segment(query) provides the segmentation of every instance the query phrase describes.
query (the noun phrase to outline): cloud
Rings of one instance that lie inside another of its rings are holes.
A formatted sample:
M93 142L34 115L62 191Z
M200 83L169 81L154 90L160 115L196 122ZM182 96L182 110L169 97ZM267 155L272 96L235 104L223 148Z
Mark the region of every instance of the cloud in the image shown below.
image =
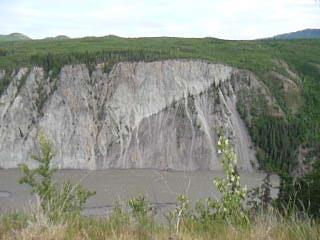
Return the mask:
M195 1L181 0L155 0L151 1L143 0L98 0L94 1L84 0L57 0L53 1L41 0L0 0L0 32L4 34L12 32L22 32L34 38L40 38L62 34L68 35L72 37L79 37L89 35L101 36L110 34L114 34L126 37L153 36L203 37L208 36L232 39L250 39L266 37L280 33L293 31L305 28L320 28L320 4L313 0L270 0L266 1L250 0L199 0Z

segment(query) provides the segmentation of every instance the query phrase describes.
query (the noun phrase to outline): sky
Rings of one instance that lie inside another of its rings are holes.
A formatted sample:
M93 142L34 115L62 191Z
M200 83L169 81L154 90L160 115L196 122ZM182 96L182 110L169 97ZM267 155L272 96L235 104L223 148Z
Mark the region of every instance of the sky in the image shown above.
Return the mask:
M226 39L253 39L273 36L277 34L301 30L307 28L320 28L320 0L191 0L102 0L55 0L51 1L45 0L0 0L0 34L8 34L14 32L23 33L34 39L60 35L67 35L71 37L117 35L123 37L139 37L164 36L187 37L214 37Z

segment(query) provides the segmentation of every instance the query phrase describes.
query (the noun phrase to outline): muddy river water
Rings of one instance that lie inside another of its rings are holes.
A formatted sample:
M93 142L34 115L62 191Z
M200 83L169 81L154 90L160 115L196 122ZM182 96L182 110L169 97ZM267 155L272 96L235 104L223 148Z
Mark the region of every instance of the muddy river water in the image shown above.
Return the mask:
M56 173L55 178L58 182L70 179L74 183L80 183L92 191L96 191L96 195L90 198L83 213L87 215L105 215L109 213L116 202L124 203L129 199L143 194L151 203L155 208L158 214L162 214L174 206L177 195L183 193L188 195L192 203L202 198L219 196L213 184L213 178L222 177L224 173L217 171L194 171L190 172L176 171L162 171L147 169L139 170L135 169L125 170L117 170L112 169L108 170L91 171L83 170L61 170ZM26 209L31 208L35 201L35 197L30 194L30 188L25 185L21 185L17 182L21 176L19 169L9 169L5 170L0 170L0 213L8 212L17 209ZM266 173L253 172L255 173L240 172L241 182L249 188L260 185ZM271 175L271 184L276 187L272 189L272 195L275 196L278 190L279 180L277 176Z

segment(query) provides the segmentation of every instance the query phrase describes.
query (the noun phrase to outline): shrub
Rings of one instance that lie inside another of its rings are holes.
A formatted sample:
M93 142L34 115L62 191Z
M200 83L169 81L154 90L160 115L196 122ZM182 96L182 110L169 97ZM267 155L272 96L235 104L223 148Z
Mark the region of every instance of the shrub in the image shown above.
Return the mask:
M144 196L140 196L136 198L134 198L129 200L128 204L132 212L132 215L136 223L138 223L139 226L146 227L151 227L153 224L153 216L152 212L153 210L149 203Z
M240 219L246 219L245 211L243 205L243 201L245 200L247 189L246 191L246 187L242 188L240 184L240 177L238 173L236 165L237 163L237 158L232 146L229 140L223 136L221 136L218 142L218 151L222 156L222 162L223 168L225 175L226 175L224 179L215 179L214 182L215 186L222 195L221 200L209 199L209 206L215 209L215 215L224 219L233 220Z
M78 184L73 185L69 181L65 182L60 186L53 180L53 176L57 169L52 167L52 160L55 155L55 153L52 142L46 137L44 133L39 133L39 139L40 153L37 155L32 155L32 159L39 163L38 167L34 169L30 169L26 164L22 164L20 167L23 177L19 180L20 184L28 184L31 188L31 192L35 194L39 197L42 210L52 220L56 221L68 214L79 214L83 208L84 205L89 197L94 195L95 193L87 190Z
M190 219L192 216L192 212L189 200L186 195L179 195L177 198L177 205L174 211L170 212L168 216L167 217L169 221L169 223L170 227L173 223L175 223L175 227L176 233L177 235L179 232L181 223L183 223L183 220Z

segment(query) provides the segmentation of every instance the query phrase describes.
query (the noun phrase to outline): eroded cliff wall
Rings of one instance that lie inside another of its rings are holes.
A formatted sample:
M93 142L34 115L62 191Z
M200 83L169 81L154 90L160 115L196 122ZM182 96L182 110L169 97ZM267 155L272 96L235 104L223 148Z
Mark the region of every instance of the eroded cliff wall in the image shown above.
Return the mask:
M247 130L236 109L240 90L258 91L267 96L264 86L251 73L220 64L212 64L202 61L169 60L153 62L119 63L115 65L110 73L104 73L102 64L90 73L86 65L71 65L63 67L58 78L52 78L40 68L36 67L30 69L24 68L13 74L11 83L0 99L0 167L5 168L17 167L19 163L35 164L30 158L30 154L37 151L37 136L41 130L53 141L56 151L54 164L60 168L80 168L93 169L116 168L148 168L185 170L208 169L221 169L216 148L218 136L222 128L233 142L239 159L239 168L250 171L256 162L254 148Z

